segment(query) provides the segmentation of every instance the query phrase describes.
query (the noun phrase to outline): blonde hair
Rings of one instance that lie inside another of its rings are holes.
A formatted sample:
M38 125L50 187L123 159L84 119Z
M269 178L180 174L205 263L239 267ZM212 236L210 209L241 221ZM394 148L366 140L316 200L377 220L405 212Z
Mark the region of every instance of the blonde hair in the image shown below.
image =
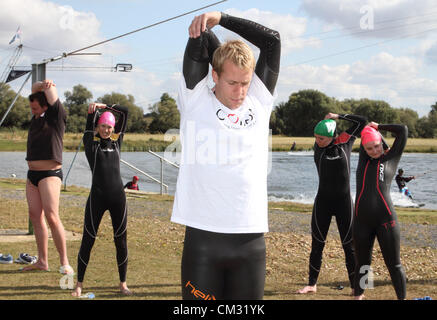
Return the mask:
M242 69L255 70L255 59L252 51L247 44L240 40L232 40L224 43L219 47L215 51L213 55L212 66L216 73L220 75L223 70L224 61L229 60Z

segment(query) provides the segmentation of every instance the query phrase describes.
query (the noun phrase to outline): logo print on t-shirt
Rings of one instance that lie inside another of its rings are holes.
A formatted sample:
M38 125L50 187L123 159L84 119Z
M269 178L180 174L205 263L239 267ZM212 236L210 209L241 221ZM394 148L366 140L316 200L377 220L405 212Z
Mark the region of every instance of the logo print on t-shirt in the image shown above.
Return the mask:
M227 127L233 129L238 129L250 127L256 123L255 119L255 115L251 108L249 108L240 113L229 113L219 106L216 115L219 121Z

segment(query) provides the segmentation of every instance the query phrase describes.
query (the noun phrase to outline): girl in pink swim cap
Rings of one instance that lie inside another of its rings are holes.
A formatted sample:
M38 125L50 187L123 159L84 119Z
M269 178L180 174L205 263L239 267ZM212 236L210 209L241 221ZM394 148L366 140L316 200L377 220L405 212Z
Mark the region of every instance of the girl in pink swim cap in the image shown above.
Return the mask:
M83 140L87 160L92 173L92 181L90 193L85 207L84 230L78 255L77 280L76 287L72 293L73 297L81 297L85 275L100 223L105 212L109 211L114 231L114 241L116 252L116 264L118 268L120 282L119 287L121 294L126 295L132 294L127 285L127 269L128 259L127 236L127 214L126 197L120 171L120 155L123 139L127 126L128 108L117 105L107 106L101 103L90 103L88 110L88 115ZM97 109L110 109L101 114L96 125ZM117 123L112 112L118 113ZM110 136L113 132L117 134L117 138Z
M364 292L370 285L365 281L372 261L372 254L375 240L378 240L379 246L394 287L397 298L401 300L406 299L406 274L401 262L400 246L401 232L395 208L391 198L391 185L406 144L408 136L408 127L402 124L379 124L372 122L361 131L361 143L356 173L356 192L354 216L353 221L352 234L355 251L354 298L358 300L364 299ZM390 148L379 133L380 130L392 133L395 138Z

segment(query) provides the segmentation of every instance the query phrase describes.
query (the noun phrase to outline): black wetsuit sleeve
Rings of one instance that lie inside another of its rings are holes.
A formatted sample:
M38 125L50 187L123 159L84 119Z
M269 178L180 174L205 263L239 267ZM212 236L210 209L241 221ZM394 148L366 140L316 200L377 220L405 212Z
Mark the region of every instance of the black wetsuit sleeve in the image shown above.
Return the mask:
M207 30L201 34L199 38L189 38L185 50L183 64L183 74L187 88L191 90L203 79L207 76L209 69L209 64L212 63L213 52L220 46L219 40L211 30Z
M121 146L123 139L125 131L126 131L127 125L128 108L123 106L116 105L112 105L112 106L106 108L113 111L119 114L119 117L115 125L114 129L114 133L118 134L119 132L119 136L117 141L120 149L121 149Z
M255 71L256 74L261 80L269 91L273 94L278 78L280 66L281 44L279 32L268 28L252 21L221 13L221 19L219 24L223 27L238 34L248 41L259 48L260 52Z
M85 148L86 149L90 147L91 147L94 137L94 132L95 128L94 125L96 116L96 112L87 115L87 120L84 134L83 139L84 144Z
M97 115L97 111L93 113L87 115L87 119L83 140L85 152L90 168L94 168L94 157L93 155L95 150L94 143L95 123Z
M128 109L129 108L117 105L113 105L109 107L107 107L107 108L116 112L119 114L119 118L116 123L114 128L114 132L117 133L125 133L127 126Z
M348 133L350 135L357 137L359 136L362 130L365 126L367 122L367 118L363 116L357 115L344 114L340 114L338 119L346 120L353 123L353 125L344 132Z
M395 124L381 124L378 126L378 130L389 131L393 133L396 136L393 144L386 156L387 158L399 156L401 155L406 145L408 134L408 130L406 126L405 125Z

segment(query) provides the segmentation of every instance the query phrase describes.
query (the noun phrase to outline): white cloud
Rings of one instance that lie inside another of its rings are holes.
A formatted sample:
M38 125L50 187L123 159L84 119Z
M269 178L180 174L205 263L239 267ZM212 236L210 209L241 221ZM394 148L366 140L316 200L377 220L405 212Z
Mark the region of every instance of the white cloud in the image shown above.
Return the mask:
M261 24L279 32L281 37L281 51L283 55L292 51L306 47L320 47L320 41L316 38L312 37L308 38L303 38L307 28L307 19L302 17L294 17L289 14L278 14L253 8L245 11L234 9L225 10L225 12L231 15L244 18ZM220 29L220 33L226 34L229 38L229 32L223 29Z
M437 64L437 41L435 41L432 45L426 52L426 57L427 61L431 63L432 64Z
M424 78L420 75L422 64L419 60L408 57L395 57L385 52L382 52L367 59L348 64L336 66L322 66L300 65L284 67L281 71L277 90L283 94L278 97L278 102L287 101L290 94L303 89L317 89L329 96L339 99L352 98L358 99L363 98L386 100L393 107L407 107L418 111L420 117L430 112L430 106L436 101L437 81Z
M0 68L3 70L13 49L19 42L7 45L19 26L22 32L23 54L16 65L22 66L29 66L33 63L37 63L45 59L57 56L65 52L70 52L104 40L100 30L101 23L94 13L78 11L69 6L63 6L43 0L2 0L2 6L0 12L0 49L8 49L0 55ZM177 88L177 83L174 77L164 81L154 73L146 71L134 65L133 71L128 73L116 72L108 72L115 62L112 58L127 52L129 48L117 42L111 42L85 51L83 52L100 52L102 56L72 56L59 61L47 64L47 78L53 79L57 85L58 92L62 101L65 90L71 91L74 85L81 84L93 93L94 99L112 91L128 95L133 95L136 101L141 103L147 113L147 105L158 101L161 94L165 92L175 95L174 88ZM53 71L54 66L59 67L91 67L106 68L100 72L95 70L91 72L77 71ZM22 79L10 83L14 90L22 84ZM30 94L30 86L28 83L22 92L24 96Z
M422 38L428 35L425 31L437 27L435 20L437 13L434 0L423 0L419 1L409 0L327 0L323 1L313 0L302 0L302 8L312 17L319 19L325 23L337 25L342 28L344 32L351 33L358 37L381 38L392 38L400 36L410 36ZM368 24L373 22L373 26Z
M2 9L0 12L0 43L8 43L15 32L17 26L20 26L22 33L22 40L25 45L48 52L66 52L79 48L96 41L103 40L99 33L100 22L93 13L79 12L68 6L62 6L49 2L45 2L41 0L22 0L18 1L8 0L2 2Z

